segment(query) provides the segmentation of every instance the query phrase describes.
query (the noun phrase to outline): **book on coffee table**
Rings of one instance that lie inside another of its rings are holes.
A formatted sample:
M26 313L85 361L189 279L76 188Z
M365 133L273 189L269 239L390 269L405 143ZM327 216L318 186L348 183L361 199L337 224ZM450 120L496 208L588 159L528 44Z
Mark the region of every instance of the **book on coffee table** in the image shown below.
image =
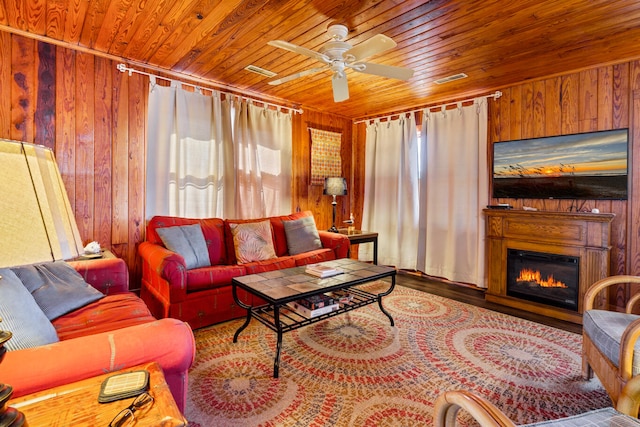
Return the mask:
M311 264L306 266L305 273L313 275L322 278L330 277L336 275L341 274L344 272L338 268L321 265L315 264Z
M340 304L336 303L312 310L304 306L297 301L292 302L286 303L288 307L304 317L311 318L319 316L340 309Z
M335 304L337 302L331 297L325 294L318 294L320 295L315 295L297 300L297 303L311 310L322 308L326 306Z

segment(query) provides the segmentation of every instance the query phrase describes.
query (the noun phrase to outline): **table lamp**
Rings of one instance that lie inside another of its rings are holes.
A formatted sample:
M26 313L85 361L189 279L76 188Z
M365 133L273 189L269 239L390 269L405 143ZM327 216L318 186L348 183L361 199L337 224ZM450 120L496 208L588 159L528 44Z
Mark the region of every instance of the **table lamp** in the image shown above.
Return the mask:
M332 204L333 206L332 227L327 231L334 232L339 232L335 224L336 220L336 204L337 206L336 196L340 195L341 196L347 195L347 185L346 178L340 177L326 177L325 179L323 193L325 195L329 195L333 196Z
M7 384L0 383L0 426L5 427L18 427L24 425L25 421L24 415L19 411L14 408L5 406L10 399L13 392L13 388ZM0 330L0 363L1 363L7 350L4 346L4 343L9 340L12 336L11 332ZM2 320L0 317L0 323Z
M76 221L58 168L51 150L47 147L22 142L0 139L0 218L0 249L0 268L38 263L72 259L84 253Z

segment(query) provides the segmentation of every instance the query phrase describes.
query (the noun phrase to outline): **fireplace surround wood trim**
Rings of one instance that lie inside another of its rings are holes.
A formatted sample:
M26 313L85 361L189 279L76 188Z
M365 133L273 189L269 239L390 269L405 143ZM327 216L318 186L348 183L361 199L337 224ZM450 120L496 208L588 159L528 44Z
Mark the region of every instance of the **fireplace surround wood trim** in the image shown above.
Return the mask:
M519 309L575 323L582 324L582 319L584 294L589 285L609 275L611 222L616 215L605 213L578 213L485 209L486 228L488 287L485 296L486 300ZM508 248L580 257L580 263L578 301L578 310L575 311L513 297L507 295L507 252ZM599 305L605 305L607 301L601 301Z

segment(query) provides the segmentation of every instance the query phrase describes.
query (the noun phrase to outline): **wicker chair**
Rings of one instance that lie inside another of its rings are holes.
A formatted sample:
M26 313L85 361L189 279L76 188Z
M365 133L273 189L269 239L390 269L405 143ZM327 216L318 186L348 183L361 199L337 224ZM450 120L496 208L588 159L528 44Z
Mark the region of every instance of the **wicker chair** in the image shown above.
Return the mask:
M456 426L456 418L460 409L466 410L476 422L482 427L512 427L516 426L502 411L486 399L471 392L462 390L453 390L441 394L435 402L433 423L434 427L451 427ZM625 387L620 394L617 410L611 407L590 411L570 417L530 424L527 426L543 426L564 427L587 426L591 427L602 426L640 426L640 422L637 418L638 411L640 406L640 377L634 377Z
M640 291L633 294L626 306L624 313L599 309L594 309L595 302L600 292L614 285L629 284L640 284L640 276L633 276L621 275L608 277L595 283L587 290L584 300L583 327L583 343L582 372L584 379L589 379L595 374L601 382L612 400L614 406L616 406L620 392L627 382L640 372L640 343L638 339L640 335L640 315L632 314L632 308L640 299Z

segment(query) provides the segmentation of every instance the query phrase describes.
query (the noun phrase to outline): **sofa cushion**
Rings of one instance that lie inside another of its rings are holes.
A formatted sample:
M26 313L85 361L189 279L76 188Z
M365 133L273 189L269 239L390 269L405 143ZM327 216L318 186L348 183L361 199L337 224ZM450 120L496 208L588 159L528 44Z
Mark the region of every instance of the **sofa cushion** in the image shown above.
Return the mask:
M231 224L230 226L234 241L235 254L238 264L243 264L256 261L268 260L276 257L271 230L271 222L268 220L253 223Z
M0 319L1 317L0 329L11 332L14 336L5 343L5 349L10 350L24 349L57 342L59 339L53 326L42 311L31 294L24 286L19 278L10 268L0 269Z
M295 260L296 266L300 266L304 265L317 263L327 261L336 260L335 253L332 249L327 248L323 248L312 251L305 252L291 257Z
M210 266L210 262L207 248L203 233L200 224L161 228L156 230L166 247L170 250L179 254L184 258L186 267L188 269Z
M283 223L287 240L288 251L290 255L294 255L322 248L322 245L313 216L309 216L294 220L283 221Z
M296 265L294 258L290 256L286 256L284 257L280 257L269 260L252 262L253 263L243 264L246 269L246 274L255 274L295 267Z
M46 263L29 265L11 268L20 279L22 283L31 294L48 319L52 320L94 301L101 299L105 296L100 292L85 282L81 275L70 265L65 262L52 262Z
M152 243L164 246L164 244L157 233L157 229L176 226L196 224L200 224L206 243L211 265L223 265L228 263L227 248L225 242L225 223L222 219L216 218L208 218L200 219L164 216L155 216L147 223L147 229L146 240ZM233 247L232 241L231 246Z
M53 326L57 332L59 339L64 340L111 331L156 320L152 315L144 302L133 293L128 292L108 296L85 306L53 321Z
M231 285L232 278L242 276L246 274L246 271L244 265L229 265L227 266L213 266L205 268L191 270L187 271L187 291L189 292Z

